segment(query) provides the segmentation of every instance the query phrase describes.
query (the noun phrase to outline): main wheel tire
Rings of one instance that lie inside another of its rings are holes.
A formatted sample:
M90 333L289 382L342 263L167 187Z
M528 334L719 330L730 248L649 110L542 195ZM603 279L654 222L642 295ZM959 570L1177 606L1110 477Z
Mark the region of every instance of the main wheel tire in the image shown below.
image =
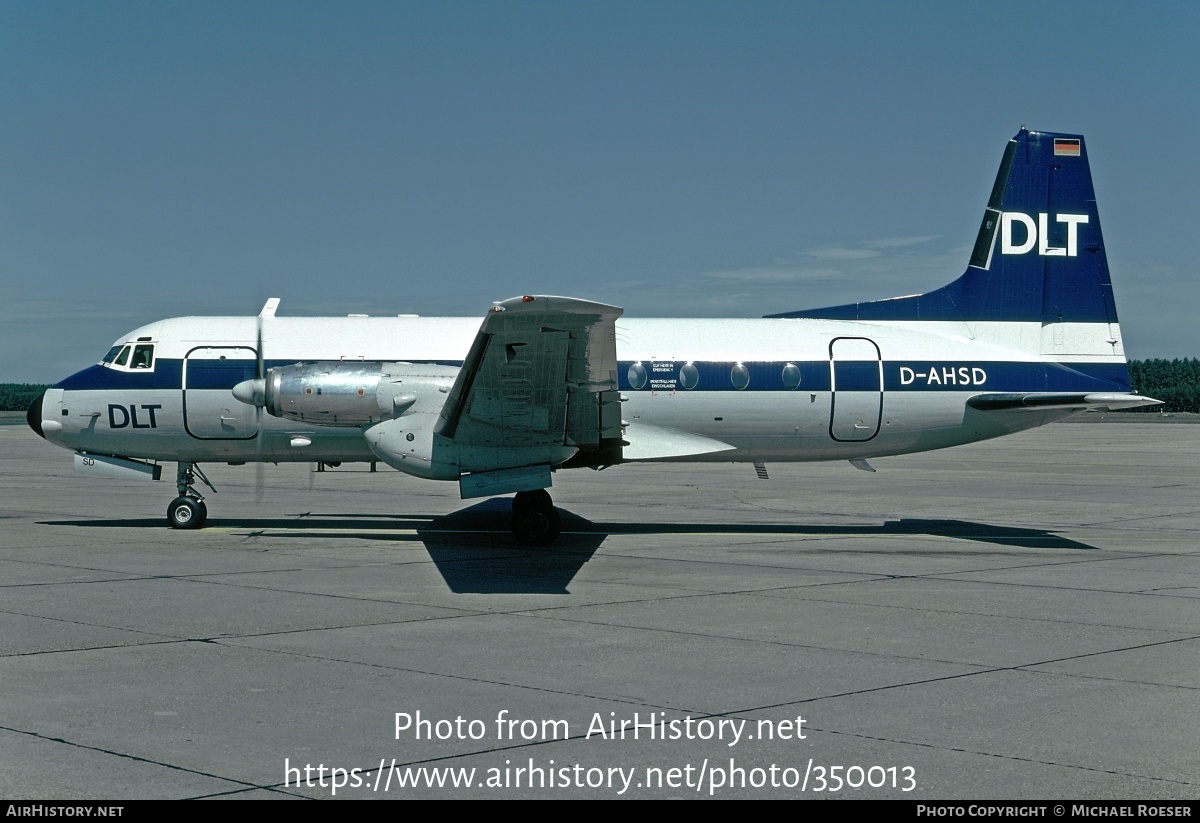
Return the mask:
M521 545L548 546L554 543L560 533L561 523L558 511L552 505L544 508L540 507L532 508L513 514L512 530L515 538Z
M207 508L203 501L184 496L175 499L169 506L167 512L168 523L173 529L198 529L203 526L207 516Z
M553 509L553 504L549 493L544 488L539 490L520 492L513 497L512 508L514 517L533 510L542 509Z

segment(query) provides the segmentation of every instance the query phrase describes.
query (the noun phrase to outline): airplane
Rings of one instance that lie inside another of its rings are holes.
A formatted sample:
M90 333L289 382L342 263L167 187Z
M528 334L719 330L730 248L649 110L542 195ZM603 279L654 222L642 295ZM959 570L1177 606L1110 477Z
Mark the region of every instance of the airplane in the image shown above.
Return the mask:
M748 319L632 319L613 306L569 297L526 295L495 303L483 318L365 317L280 317L273 297L256 317L184 317L153 322L118 339L102 360L49 388L27 413L29 426L48 441L72 451L78 472L104 477L161 479L162 462L177 462L177 495L166 512L170 527L192 530L205 524L208 508L196 485L201 463L381 462L420 478L458 483L462 499L513 494L511 527L521 544L550 545L562 527L549 493L555 471L649 461L753 463L765 475L765 462L843 460L870 472L869 458L939 449L1030 429L1083 410L1132 408L1161 402L1132 393L1083 136L1021 129L1006 145L966 270L958 279L929 293Z

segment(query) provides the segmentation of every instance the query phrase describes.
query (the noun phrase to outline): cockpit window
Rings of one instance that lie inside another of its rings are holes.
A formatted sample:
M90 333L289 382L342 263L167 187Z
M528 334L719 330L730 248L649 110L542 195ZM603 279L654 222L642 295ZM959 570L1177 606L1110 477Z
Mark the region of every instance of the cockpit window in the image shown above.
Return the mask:
M154 364L154 343L131 343L113 347L103 359L102 364L106 367L122 371L144 370L153 372Z
M132 359L129 366L133 369L150 369L153 363L153 345L147 344L138 344L134 349Z

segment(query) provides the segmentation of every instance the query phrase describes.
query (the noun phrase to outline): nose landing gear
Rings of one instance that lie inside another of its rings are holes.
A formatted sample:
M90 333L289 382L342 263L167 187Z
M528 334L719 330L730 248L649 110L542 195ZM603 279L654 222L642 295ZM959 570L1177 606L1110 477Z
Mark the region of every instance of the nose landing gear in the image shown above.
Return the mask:
M207 508L202 495L193 488L197 476L215 492L216 490L196 465L189 462L179 462L177 469L177 489L179 496L169 504L167 511L167 519L169 527L177 529L198 529L204 526L207 516Z

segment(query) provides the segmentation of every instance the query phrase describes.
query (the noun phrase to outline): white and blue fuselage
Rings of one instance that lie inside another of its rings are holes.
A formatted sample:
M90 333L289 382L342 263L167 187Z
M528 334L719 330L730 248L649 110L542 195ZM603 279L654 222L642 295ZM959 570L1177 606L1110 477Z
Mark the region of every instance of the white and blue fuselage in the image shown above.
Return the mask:
M691 432L735 447L679 459L722 461L789 461L853 459L942 448L1033 427L1078 410L1058 408L1003 414L976 411L966 401L980 394L1025 392L1128 393L1127 371L1116 324L1071 324L1062 330L1026 322L934 323L877 323L807 319L621 319L616 322L618 372L628 433L636 441L639 424ZM71 376L46 393L41 412L47 439L73 450L155 460L203 462L286 461L374 461L359 428L328 427L263 415L232 397L233 386L256 375L256 325L254 317L191 317L163 320L135 330L115 344L114 349L150 345L153 359L147 368L102 362ZM277 318L270 320L264 346L266 368L302 362L402 362L443 365L451 382L480 326L477 318ZM1109 354L1067 354L1071 349L1096 352L1106 347Z

